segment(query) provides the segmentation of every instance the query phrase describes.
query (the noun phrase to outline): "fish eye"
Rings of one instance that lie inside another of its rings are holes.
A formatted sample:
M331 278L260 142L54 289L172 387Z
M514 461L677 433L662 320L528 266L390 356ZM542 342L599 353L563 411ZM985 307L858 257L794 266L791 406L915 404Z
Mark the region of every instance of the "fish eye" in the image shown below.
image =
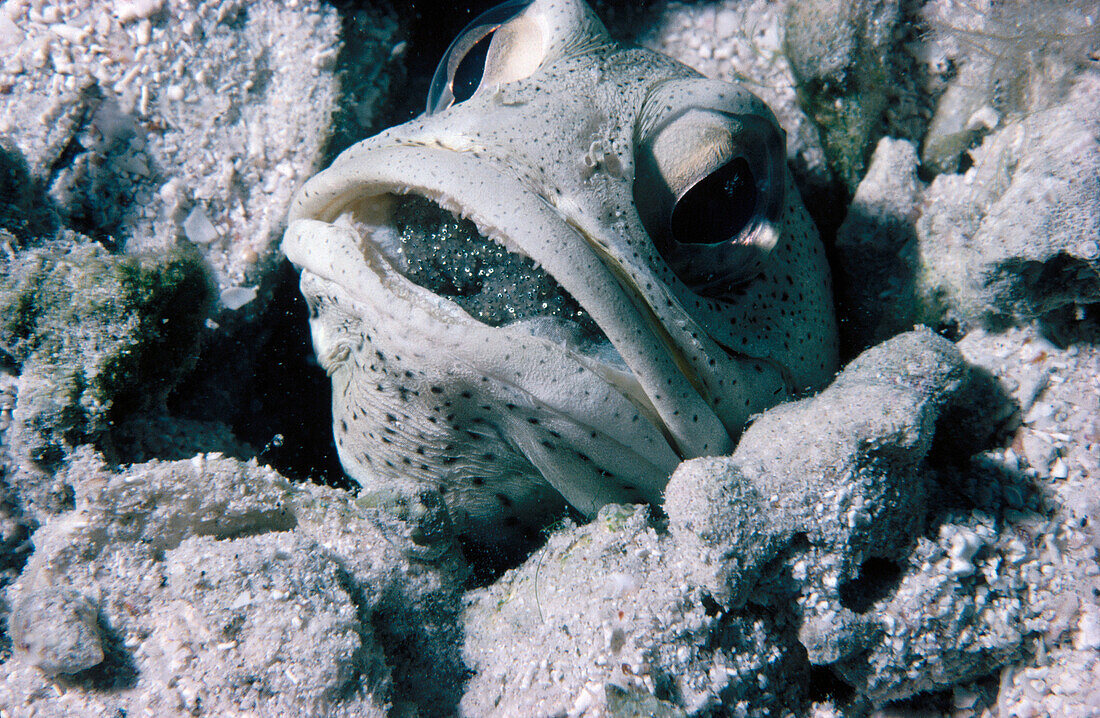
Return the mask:
M753 219L758 209L760 191L747 160L743 157L735 157L689 188L685 194L676 202L671 216L670 227L672 238L680 244L716 245L739 235Z
M445 53L434 74L428 93L426 113L432 115L470 98L482 84L513 81L530 75L542 60L545 44L542 29L534 20L522 16L534 0L509 0L478 16L458 34Z
M707 107L687 107L650 126L636 142L635 204L645 227L669 267L689 288L701 295L719 297L758 274L762 261L778 241L778 221L784 208L786 172L783 134L770 116L735 114Z

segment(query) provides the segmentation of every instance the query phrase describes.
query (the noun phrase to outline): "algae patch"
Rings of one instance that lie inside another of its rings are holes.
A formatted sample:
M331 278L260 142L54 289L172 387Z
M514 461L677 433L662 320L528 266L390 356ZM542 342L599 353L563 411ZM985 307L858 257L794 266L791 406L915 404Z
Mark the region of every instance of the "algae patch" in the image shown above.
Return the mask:
M0 278L0 351L22 368L22 385L16 410L21 448L36 462L47 465L61 458L65 447L89 441L99 442L113 423L123 416L160 405L179 378L193 365L201 327L212 304L213 292L202 260L192 251L180 249L161 255L115 255L96 244L81 244L77 235L64 231L58 241L7 257Z

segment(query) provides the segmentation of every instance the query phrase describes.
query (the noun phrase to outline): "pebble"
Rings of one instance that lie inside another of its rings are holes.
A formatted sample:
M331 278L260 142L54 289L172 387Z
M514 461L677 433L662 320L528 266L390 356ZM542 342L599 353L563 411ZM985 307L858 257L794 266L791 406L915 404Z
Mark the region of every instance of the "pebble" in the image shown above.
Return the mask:
M1023 411L1028 411L1047 387L1050 377L1050 373L1049 369L1043 369L1029 375L1022 379L1017 392L1017 398Z
M255 299L257 295L257 287L232 287L223 291L220 296L221 302L225 307L232 311L238 310L246 305Z
M97 665L105 658L98 624L96 607L80 593L68 588L45 587L22 592L11 615L10 630L14 649L21 658L51 676L74 674Z
M957 577L969 576L977 570L971 560L984 545L983 539L975 532L960 526L945 526L941 533L949 537L950 544L948 550L948 555L950 559L948 570Z
M147 19L162 9L164 4L164 0L128 0L115 3L115 15L121 22L126 23L138 19Z
M1053 445L1042 433L1028 430L1024 430L1020 442L1024 456L1031 467L1038 469L1044 469L1050 465L1055 453Z
M1077 624L1077 633L1074 639L1074 647L1080 649L1100 649L1100 608L1092 607L1091 610L1083 610Z
M715 20L715 31L718 38L728 38L739 30L738 16L733 10L723 9L717 13Z
M196 205L188 215L183 224L183 229L189 241L196 244L208 244L218 237L218 232L203 209L201 205Z

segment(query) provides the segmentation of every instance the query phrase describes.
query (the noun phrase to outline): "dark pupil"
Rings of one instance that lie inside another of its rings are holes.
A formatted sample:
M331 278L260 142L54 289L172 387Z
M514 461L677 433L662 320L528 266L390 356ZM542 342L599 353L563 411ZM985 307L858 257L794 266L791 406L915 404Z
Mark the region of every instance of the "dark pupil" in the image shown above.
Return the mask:
M757 188L748 163L743 157L737 157L696 184L677 202L671 217L671 229L674 240L682 244L716 244L730 240L740 233L753 216L757 203Z
M456 68L452 85L452 91L456 103L464 101L473 95L480 83L484 73L486 58L494 32L489 33L472 47L465 55Z

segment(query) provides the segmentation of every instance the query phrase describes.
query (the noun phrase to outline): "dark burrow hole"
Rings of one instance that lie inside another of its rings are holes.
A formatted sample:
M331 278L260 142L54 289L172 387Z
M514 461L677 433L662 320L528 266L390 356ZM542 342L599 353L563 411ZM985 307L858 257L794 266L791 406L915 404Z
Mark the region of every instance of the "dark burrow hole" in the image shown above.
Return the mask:
M1073 344L1100 344L1100 303L1095 303L1079 305L1070 303L1048 312L1039 318L1039 327L1044 337L1059 347L1065 348Z
M902 569L896 562L878 557L870 557L862 564L859 576L853 580L842 582L838 588L841 605L859 614L867 612L875 602L891 593L897 586L902 576Z
M890 703L891 714L901 717L908 716L950 715L954 708L954 694L952 688L943 691L919 693L906 699Z
M523 563L542 543L537 537L528 537L522 543L506 548L499 546L489 546L465 536L459 536L458 539L461 550L469 565L470 573L465 582L466 588L473 589L487 587L493 583L506 571Z
M298 289L298 273L285 261L275 273L270 301L261 317L225 329L227 337L204 349L197 367L168 401L171 413L201 420L216 416L229 425L234 435L256 449L260 463L270 465L286 477L299 481L310 480L321 484L348 489L354 486L345 476L337 458L332 430L330 381L314 358L307 318L308 308Z
M808 698L814 702L822 702L830 700L842 705L848 703L854 695L854 689L838 677L829 666L811 665L809 671Z
M545 545L551 534L566 524L581 525L589 521L582 514L571 507L565 507L561 516L540 528L533 526L525 526L517 533L513 542L489 544L466 535L457 536L459 545L470 569L470 573L465 584L470 589L486 587L494 582L508 570L519 566L538 550Z
M308 479L339 488L352 488L353 484L345 475L337 457L332 428L330 381L314 357L307 317L308 308L298 289L298 274L284 262L267 313L270 331L256 356L254 374L246 386L240 413L235 417L232 425L236 434L258 448L261 462L268 463L285 475L296 480Z

